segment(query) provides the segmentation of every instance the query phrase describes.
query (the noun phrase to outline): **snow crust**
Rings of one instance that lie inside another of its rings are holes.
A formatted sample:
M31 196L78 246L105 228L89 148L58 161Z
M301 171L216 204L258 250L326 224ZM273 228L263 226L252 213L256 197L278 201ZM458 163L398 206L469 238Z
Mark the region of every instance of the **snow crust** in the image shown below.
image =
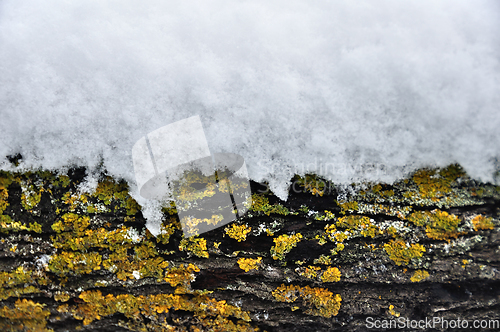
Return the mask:
M1 0L0 5L0 168L13 168L4 156L21 153L23 158L20 168L40 167L58 170L73 164L96 168L101 163L113 176L125 178L136 192L131 153L134 143L148 133L173 122L200 114L211 152L236 153L244 157L251 180L269 182L272 190L286 200L288 182L294 173L314 172L338 183L369 180L390 182L418 167L460 163L472 177L492 182L496 158L500 157L500 6L498 1L423 0L411 1L258 1L113 1L81 0L65 1Z

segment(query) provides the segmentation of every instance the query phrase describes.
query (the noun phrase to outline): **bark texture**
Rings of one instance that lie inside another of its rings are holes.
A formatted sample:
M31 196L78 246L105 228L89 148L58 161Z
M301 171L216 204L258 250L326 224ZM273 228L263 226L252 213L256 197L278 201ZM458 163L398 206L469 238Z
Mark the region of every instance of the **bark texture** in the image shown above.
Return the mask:
M456 164L443 169L424 169L394 184L361 184L340 188L313 175L294 178L288 201L282 202L260 184L252 183L252 207L245 217L196 237L184 238L173 206L165 205L162 235L155 237L148 232L139 205L129 196L126 184L102 175L97 186L90 190L85 169L71 169L66 174L38 171L19 173L0 172L0 325L3 331L303 331L367 330L370 321L382 330L392 330L383 326L392 321L407 330L432 330L428 324L422 329L407 325L412 320L441 319L441 323L432 326L438 330L461 319L457 330L470 331L474 320L484 320L493 328L500 318L500 234L498 230L500 207L500 187L471 180Z

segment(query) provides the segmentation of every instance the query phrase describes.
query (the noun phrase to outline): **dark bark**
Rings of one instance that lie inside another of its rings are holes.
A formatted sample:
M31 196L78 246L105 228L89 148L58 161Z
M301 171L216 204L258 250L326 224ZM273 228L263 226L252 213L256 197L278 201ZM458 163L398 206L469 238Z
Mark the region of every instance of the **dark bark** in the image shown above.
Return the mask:
M458 320L468 320L468 328L456 329L470 331L474 320L500 320L500 235L498 228L500 205L500 187L471 181L456 165L443 170L430 170L418 172L407 180L391 185L356 187L345 202L336 201L341 189L313 176L295 179L301 192L291 192L288 202L282 202L270 193L258 193L264 187L252 182L254 193L265 199L256 203L246 216L233 224L252 228L243 242L231 238L226 231L232 224L204 233L199 238L206 240L206 246L184 240L173 210L165 210L165 226L172 231L169 237L155 237L146 232L144 219L127 193L126 186L104 176L96 193L77 196L77 186L86 178L84 169L70 170L68 179L49 173L0 174L0 202L4 201L0 249L1 291L0 324L6 330L96 331L163 330L211 331L242 330L253 328L270 331L302 331L367 330L367 320L405 320L446 319L450 325ZM290 250L278 252L277 244L282 235L295 236L299 234L303 238L287 242ZM326 271L337 267L341 274L339 281L328 280ZM244 271L242 258L254 258L257 268ZM119 238L125 233L133 237L132 227L141 238L137 241Z

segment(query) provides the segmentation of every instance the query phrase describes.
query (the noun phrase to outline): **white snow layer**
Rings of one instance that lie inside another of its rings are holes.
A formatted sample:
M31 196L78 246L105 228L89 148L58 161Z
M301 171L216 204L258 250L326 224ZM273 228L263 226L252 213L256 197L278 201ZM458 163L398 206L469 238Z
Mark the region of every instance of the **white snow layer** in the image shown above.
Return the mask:
M178 1L84 0L62 1L1 0L0 8L0 168L12 168L3 156L22 153L22 167L57 169L70 165L96 166L101 162L112 175L125 178L136 192L131 150L137 140L157 128L194 115L200 115L211 151L235 153L244 156L251 180L270 182L271 187L284 199L289 179L295 173L316 172L338 183L368 180L389 182L418 167L460 163L472 177L492 182L496 158L500 156L500 6L498 1L443 0L387 1Z

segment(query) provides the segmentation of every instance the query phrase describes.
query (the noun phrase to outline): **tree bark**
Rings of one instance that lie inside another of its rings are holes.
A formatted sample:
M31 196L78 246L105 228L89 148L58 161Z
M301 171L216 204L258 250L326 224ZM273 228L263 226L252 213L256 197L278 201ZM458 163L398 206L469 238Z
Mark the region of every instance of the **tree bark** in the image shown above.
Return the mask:
M456 164L444 169L421 170L394 184L360 184L342 188L312 175L294 178L288 201L284 202L265 190L265 186L252 182L253 205L245 217L196 237L184 239L173 207L166 205L164 210L163 235L155 237L148 232L140 208L129 195L126 184L102 175L95 191L90 193L80 190L86 179L86 169L71 169L65 176L50 172L0 173L0 218L1 223L0 260L0 325L7 331L244 331L330 331L341 330L364 331L371 327L375 330L444 330L446 326L468 331L480 323L498 327L500 309L499 234L500 187L471 180Z

